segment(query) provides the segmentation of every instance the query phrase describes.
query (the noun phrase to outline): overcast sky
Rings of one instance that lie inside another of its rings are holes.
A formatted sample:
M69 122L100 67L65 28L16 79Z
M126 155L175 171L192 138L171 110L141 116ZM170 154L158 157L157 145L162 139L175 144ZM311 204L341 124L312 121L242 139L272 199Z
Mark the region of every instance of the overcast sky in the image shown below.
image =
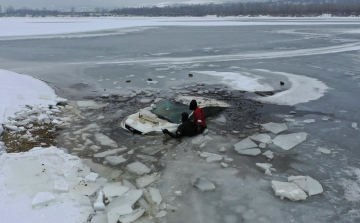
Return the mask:
M76 6L74 7L85 6L114 7L131 6L154 5L154 4L167 2L174 3L179 3L191 1L196 2L229 2L235 0L0 0L0 4L2 7L4 9L10 5L16 8L25 7L34 8L38 8L56 6L58 7L63 6ZM245 0L237 0L240 2ZM252 1L248 0L246 1Z

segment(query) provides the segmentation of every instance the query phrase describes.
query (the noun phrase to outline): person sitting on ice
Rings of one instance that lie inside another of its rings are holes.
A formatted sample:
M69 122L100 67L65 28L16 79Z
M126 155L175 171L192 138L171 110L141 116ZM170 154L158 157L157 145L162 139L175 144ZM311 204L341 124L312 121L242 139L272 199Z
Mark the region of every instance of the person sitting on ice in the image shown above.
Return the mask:
M197 125L198 126L197 131L198 133L202 133L205 129L206 128L207 128L205 120L205 115L202 109L202 108L197 107L197 103L196 100L192 100L190 103L189 108L189 110L194 110L193 115L193 123Z
M196 124L190 121L189 122L188 116L189 116L187 112L183 112L181 115L182 120L182 124L179 125L175 133L170 132L166 129L163 130L163 133L168 135L174 138L180 138L183 136L195 136L197 133L197 128L198 128Z

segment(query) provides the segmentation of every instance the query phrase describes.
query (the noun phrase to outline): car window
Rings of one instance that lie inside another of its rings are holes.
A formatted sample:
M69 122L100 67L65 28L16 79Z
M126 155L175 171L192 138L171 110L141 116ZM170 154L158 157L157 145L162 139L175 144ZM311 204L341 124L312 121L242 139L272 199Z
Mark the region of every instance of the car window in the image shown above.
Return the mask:
M192 111L189 110L189 106L175 101L169 100L163 100L157 104L157 107L152 110L152 112L160 117L165 119L172 123L181 123L181 114L184 112L188 112L186 113L191 114Z

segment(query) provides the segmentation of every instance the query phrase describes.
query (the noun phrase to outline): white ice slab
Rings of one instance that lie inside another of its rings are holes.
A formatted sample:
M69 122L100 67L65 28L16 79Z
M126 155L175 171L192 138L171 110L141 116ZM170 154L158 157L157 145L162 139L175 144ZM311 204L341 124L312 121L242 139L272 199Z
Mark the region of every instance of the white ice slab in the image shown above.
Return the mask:
M115 166L113 165L117 165L123 163L127 161L122 155L118 156L109 156L105 157L105 160L109 162L109 164Z
M318 151L325 154L330 154L331 152L331 150L325 148L319 147L318 146L317 151Z
M213 154L213 155L206 158L206 162L208 163L213 162L220 161L224 158L222 156L217 154Z
M106 206L105 211L107 212L108 222L109 223L116 223L119 219L120 216L129 214L133 213L133 211L132 207L137 200L141 197L143 193L142 190L131 190L122 196L112 201Z
M94 205L94 210L97 211L104 211L105 209L105 204L103 202L103 192L100 190L97 197L95 202Z
M123 186L122 186L120 182L116 182L112 183L108 183L104 186L103 191L105 196L108 197L122 196L123 195L130 190L128 189L130 188Z
M271 181L271 185L274 191L276 196L280 196L281 200L282 199L285 197L293 201L304 200L308 197L307 196L305 192L299 188L296 184L292 183L275 181Z
M274 158L273 152L269 150L265 152L261 155L263 155L267 157L267 158L271 160L272 159Z
M286 125L287 124L283 124L270 122L271 123L261 124L262 127L268 131L272 132L273 134L277 134L288 129Z
M256 166L265 171L271 168L273 165L269 163L256 163Z
M224 115L220 115L219 117L214 120L217 122L222 123L226 123L227 120L226 119Z
M270 136L266 134L256 134L252 136L250 136L250 140L251 139L258 142L263 143L269 144L272 141Z
M356 129L358 125L357 124L356 122L353 122L351 126L353 126L351 127Z
M167 215L167 212L163 210L159 212L158 212L155 217L157 218L164 217Z
M114 141L107 136L101 133L97 133L96 135L95 133L95 140L99 142L101 145L105 146L116 147L114 148L118 147L118 146L115 141Z
M160 205L161 201L162 201L162 197L159 190L156 188L150 187L149 190L150 195L152 200L155 205Z
M306 140L307 134L308 133L302 132L298 133L295 133L283 135L280 135L273 139L273 143L278 146L285 150L289 150L297 145L302 142Z
M219 150L219 152L223 153L226 152L226 148L225 147L221 147Z
M309 196L310 196L322 193L323 191L322 185L316 180L312 178L309 176L308 175L306 179L309 190Z
M99 175L100 174L96 173L91 172L90 174L85 177L86 179L90 181L95 182L96 180L99 176Z
M151 171L152 170L147 167L147 166L140 162L134 162L132 163L127 165L126 168L129 172L140 175L147 173L150 173Z
M237 153L241 155L245 155L256 156L260 154L261 154L261 150L257 148L254 148L250 149L238 150Z
M201 155L200 156L204 158L210 157L211 156L215 154L207 152L203 152L199 154Z
M106 214L97 214L93 216L91 220L91 223L108 223L107 216Z
M126 147L122 147L118 149L108 150L107 151L95 154L94 155L95 158L103 158L107 156L112 155L123 152L124 151L128 149Z
M32 202L32 206L34 209L40 207L46 206L50 204L51 203L55 202L55 197L52 193L48 192L39 192L35 197Z
M245 139L235 144L234 147L235 151L240 152L238 151L248 149L252 148L256 148L257 147L257 143L256 145L250 138L245 138Z
M198 178L193 180L192 179L191 183L193 186L204 192L206 191L210 191L215 190L216 187L215 187L214 183L213 183L205 178Z
M130 223L136 221L138 219L144 214L145 210L145 209L141 207L141 208L135 210L131 213L126 215L123 215L119 217L119 221L122 223Z
M302 122L309 124L310 123L314 123L315 121L315 119L307 119Z
M157 177L156 173L151 175L146 175L142 177L136 179L136 186L139 188L143 188L147 186L156 181Z

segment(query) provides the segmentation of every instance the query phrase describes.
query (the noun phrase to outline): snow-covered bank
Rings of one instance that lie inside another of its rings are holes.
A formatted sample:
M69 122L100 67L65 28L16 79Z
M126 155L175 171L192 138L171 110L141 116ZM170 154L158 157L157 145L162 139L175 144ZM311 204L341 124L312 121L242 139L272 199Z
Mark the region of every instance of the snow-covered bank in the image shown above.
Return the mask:
M40 35L89 32L103 30L126 28L162 26L249 26L272 25L329 25L333 24L344 25L359 25L360 23L356 18L268 18L270 17L262 18L232 17L228 18L206 17L154 17L118 17L110 18L106 17L104 18L1 18L0 21L0 36L17 36Z
M87 221L88 216L92 210L91 206L86 205L82 205L71 198L69 191L69 185L73 186L79 183L77 177L84 178L83 174L89 174L89 169L84 166L79 158L68 154L58 148L52 147L50 148L36 148L25 153L16 153L2 154L0 157L0 208L1 222L7 223L14 222L35 222L39 223L58 222L74 222L82 223ZM40 192L47 192L40 202L35 203L35 196L41 195Z
M28 75L24 75L13 72L0 69L0 124L4 124L8 122L9 117L14 117L16 112L23 110L26 105L43 107L47 107L50 105L56 105L60 101L67 101L64 99L60 98L55 94L54 90L45 83Z

